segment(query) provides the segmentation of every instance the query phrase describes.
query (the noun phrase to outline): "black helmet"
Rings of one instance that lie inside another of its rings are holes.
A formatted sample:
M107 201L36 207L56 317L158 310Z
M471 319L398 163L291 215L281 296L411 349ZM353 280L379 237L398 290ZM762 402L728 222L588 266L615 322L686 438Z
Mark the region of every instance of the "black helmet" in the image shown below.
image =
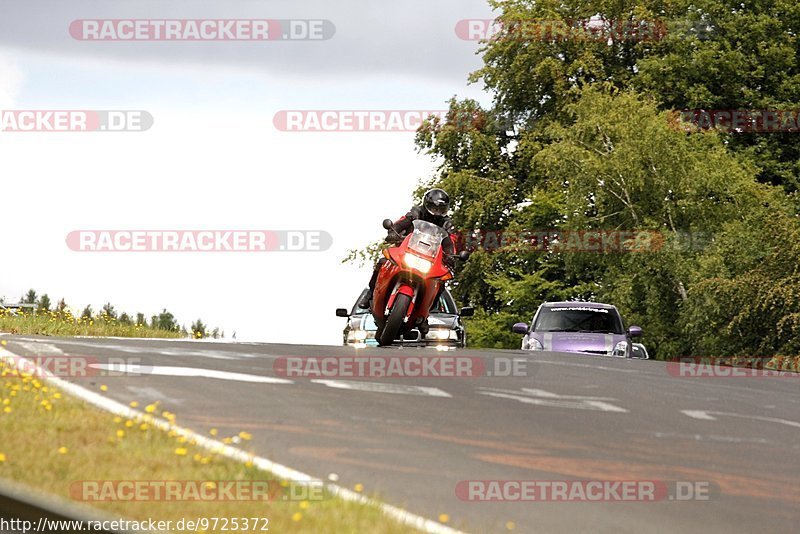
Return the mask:
M445 216L449 209L449 205L450 201L449 196L444 190L437 188L426 191L423 200L423 207L428 213L434 216Z

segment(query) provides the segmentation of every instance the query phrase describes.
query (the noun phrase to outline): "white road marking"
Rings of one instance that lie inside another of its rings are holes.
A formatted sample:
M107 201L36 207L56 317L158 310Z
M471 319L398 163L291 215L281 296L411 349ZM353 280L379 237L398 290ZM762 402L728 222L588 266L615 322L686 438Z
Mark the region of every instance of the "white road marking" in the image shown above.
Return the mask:
M185 350L173 348L154 347L104 343L84 342L72 340L60 340L57 342L62 345L78 346L120 352L136 354L145 354L169 356L192 356L212 359L233 360L237 360L249 358L269 358L269 355L261 355L254 353L237 352L231 351L197 349ZM36 350L31 347L46 345L29 338L30 343L19 342L19 344L29 350ZM101 339L112 339L110 338L98 338ZM121 339L131 339L129 338L118 338ZM56 348L52 344L50 347Z
M109 412L123 417L147 420L154 427L166 431L174 430L178 434L196 442L198 446L243 463L249 462L256 467L277 477L301 485L319 484L319 479L263 457L253 455L244 451L194 432L189 429L172 424L165 420L154 417L70 382L54 377L48 377L44 379L64 391ZM403 524L430 534L465 534L460 531L392 505L373 499L333 483L328 483L324 486L331 494L346 501L377 507L386 515ZM15 361L22 359L0 346L0 359ZM26 365L33 364L27 359Z
M690 417L701 420L709 420L713 421L717 418L712 416L707 412L705 411L695 410L682 410L681 412Z
M605 397L582 396L564 395L560 395L539 389L527 388L522 388L522 391L531 395L538 397L545 398L568 399L595 400L616 400L615 398Z
M617 400L612 398L598 397L568 396L562 396L543 390L524 388L519 391L488 388L480 388L479 394L500 398L515 400L525 404L550 407L601 411L627 414L628 410L604 401L609 400Z
M138 398L144 398L155 401L168 402L172 404L182 405L184 404L184 400L168 396L161 391L155 388L147 387L126 386L124 387Z
M800 428L800 422L793 421L777 418L749 415L738 414L726 412L709 411L699 410L682 410L681 412L686 415L695 419L713 421L717 420L717 416L723 416L744 418L749 419L768 422L772 422L794 427Z
M762 438L747 438L710 434L690 434L671 432L649 431L638 431L626 430L625 432L629 434L651 436L660 439L668 439L672 440L681 439L700 441L722 442L729 443L746 443L769 444L784 446L788 447L788 444L782 444L778 442Z
M293 384L294 382L287 379L265 376L190 367L156 366L142 365L111 364L90 364L88 367L105 370L116 373L122 373L138 375L152 375L209 378L236 381L259 383L280 384Z
M20 342L18 344L27 350L33 352L37 356L45 356L64 355L63 351L54 345L46 343L36 342Z
M116 336L90 336L79 335L70 337L78 339L89 339L112 340L139 341L146 341L150 342L154 341L161 342L174 342L197 343L214 343L237 344L237 340L226 339L222 338L208 338L196 339L191 337L175 338L158 338L146 337L142 338L138 337Z
M316 379L311 382L325 385L332 388L359 391L394 394L422 395L438 397L452 397L451 395L437 388L411 385L400 384L336 380Z
M533 361L538 364L545 364L566 366L575 367L582 367L594 369L605 370L621 373L643 373L643 371L632 369L627 369L614 367L610 367L591 364L584 364L569 362L558 362L545 360L536 358ZM608 357L597 355L594 356L588 355L585 357L590 358L594 357L599 358L606 358Z

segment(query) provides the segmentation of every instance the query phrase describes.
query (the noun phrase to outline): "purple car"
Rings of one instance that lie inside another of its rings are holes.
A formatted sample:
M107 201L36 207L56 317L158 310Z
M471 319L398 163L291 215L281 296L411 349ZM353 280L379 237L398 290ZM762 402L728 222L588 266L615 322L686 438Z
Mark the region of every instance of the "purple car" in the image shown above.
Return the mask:
M642 336L642 329L635 325L625 330L619 311L614 305L590 302L546 302L539 307L530 326L525 323L516 323L513 327L513 332L523 334L522 349L562 352L574 352L621 357L641 357L644 346L635 347L632 339Z

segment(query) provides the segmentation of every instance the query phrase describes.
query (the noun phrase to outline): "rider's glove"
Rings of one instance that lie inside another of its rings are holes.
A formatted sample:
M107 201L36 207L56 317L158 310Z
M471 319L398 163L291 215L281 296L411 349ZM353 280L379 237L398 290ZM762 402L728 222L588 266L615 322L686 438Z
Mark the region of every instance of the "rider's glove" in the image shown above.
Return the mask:
M452 234L455 230L455 226L454 225L450 219L446 219L442 226L442 227L448 234Z
M397 244L401 242L402 238L395 233L391 231L390 230L385 238L385 242L388 243L393 244Z

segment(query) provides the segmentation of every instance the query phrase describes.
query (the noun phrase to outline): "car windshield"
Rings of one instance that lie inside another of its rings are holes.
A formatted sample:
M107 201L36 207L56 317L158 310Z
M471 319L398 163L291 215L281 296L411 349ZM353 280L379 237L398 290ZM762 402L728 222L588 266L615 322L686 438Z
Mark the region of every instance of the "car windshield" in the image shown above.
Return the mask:
M624 332L619 314L614 309L598 308L577 305L574 306L543 307L537 316L533 330L539 332L581 332L622 334Z
M430 258L435 257L441 247L442 240L449 235L440 227L434 224L420 220L413 221L414 230L408 245L409 249L423 256Z
M435 300L431 308L431 313L453 314L454 315L458 313L454 300L448 291L444 291L439 298Z
M431 313L437 313L450 314L454 315L458 314L458 309L452 295L445 289L438 299L435 300L431 307ZM359 303L368 291L368 289L364 289L354 305L350 313L352 315L369 313L370 310L360 307Z
M373 317L372 314L366 314L364 320L362 328L368 331L373 331L377 330L377 326Z

